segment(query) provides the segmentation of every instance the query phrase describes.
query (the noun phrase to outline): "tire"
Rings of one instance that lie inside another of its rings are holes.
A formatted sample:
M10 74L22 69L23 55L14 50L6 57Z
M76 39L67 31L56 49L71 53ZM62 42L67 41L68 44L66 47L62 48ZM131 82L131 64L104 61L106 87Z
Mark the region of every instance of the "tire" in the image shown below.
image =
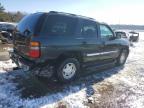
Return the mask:
M128 50L124 49L123 49L120 54L118 58L117 59L116 65L119 66L120 66L124 65L127 59L129 52L128 54Z
M77 77L78 74L80 69L80 65L78 60L74 58L69 58L65 59L63 62L62 61L58 67L57 72L57 77L60 82L65 83L69 82L73 80Z

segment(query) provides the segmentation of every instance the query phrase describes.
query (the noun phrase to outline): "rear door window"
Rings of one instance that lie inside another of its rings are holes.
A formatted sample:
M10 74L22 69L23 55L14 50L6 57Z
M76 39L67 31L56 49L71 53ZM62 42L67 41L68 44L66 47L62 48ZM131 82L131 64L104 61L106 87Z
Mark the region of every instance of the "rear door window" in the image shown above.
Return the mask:
M96 22L92 21L84 20L82 23L80 31L82 36L87 37L87 38L90 37L97 37L97 29Z
M77 18L70 17L66 16L58 15L48 15L48 17L46 19L42 28L41 34L48 36L63 36L74 35L76 29L77 19Z

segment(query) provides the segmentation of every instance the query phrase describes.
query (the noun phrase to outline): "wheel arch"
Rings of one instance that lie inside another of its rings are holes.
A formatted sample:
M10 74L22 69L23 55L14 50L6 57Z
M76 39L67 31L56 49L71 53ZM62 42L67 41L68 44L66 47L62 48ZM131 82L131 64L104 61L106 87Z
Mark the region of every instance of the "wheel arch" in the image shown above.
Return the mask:
M56 60L61 61L65 60L67 58L76 58L80 63L83 62L83 56L81 52L77 51L68 51L61 53L56 59Z
M129 49L129 46L125 46L120 50L127 50L128 51L128 55L130 51Z

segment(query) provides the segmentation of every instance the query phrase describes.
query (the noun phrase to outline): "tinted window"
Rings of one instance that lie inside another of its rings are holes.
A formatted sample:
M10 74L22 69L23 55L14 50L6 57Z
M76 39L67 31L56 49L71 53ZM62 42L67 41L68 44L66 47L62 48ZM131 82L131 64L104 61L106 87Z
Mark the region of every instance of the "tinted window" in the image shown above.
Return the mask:
M110 39L108 38L113 37L113 34L109 27L105 25L100 25L100 29L101 37L102 38Z
M18 31L22 32L23 33L25 32L23 31L29 30L30 32L34 32L35 28L35 26L38 20L42 14L30 14L32 15L25 16L19 23L17 27Z
M81 35L88 37L91 36L95 36L96 37L97 36L97 32L96 23L91 21L83 21L83 23L81 29Z
M69 16L54 15L49 15L46 20L45 19L44 25L42 29L41 33L45 35L55 36L64 35L73 35L75 31L77 22L77 18L67 17Z

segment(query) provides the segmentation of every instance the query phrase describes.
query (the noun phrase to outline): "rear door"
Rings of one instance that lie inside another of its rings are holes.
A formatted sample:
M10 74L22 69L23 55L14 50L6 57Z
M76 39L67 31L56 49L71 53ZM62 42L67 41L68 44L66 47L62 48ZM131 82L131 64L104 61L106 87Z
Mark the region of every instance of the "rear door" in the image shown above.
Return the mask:
M100 38L102 45L103 43L103 47L101 49L101 54L100 52L101 57L103 60L108 59L113 59L117 57L119 53L119 44L115 38L114 39L115 36L113 32L109 26L104 24L100 24L100 34L101 40Z
M100 41L98 39L98 27L96 22L95 21L87 20L81 20L80 35L81 45L84 56L84 62L91 62L96 61L100 59L100 56L98 55L97 54L101 52L101 49L102 45Z
M75 38L75 33L77 26L78 18L72 16L66 15L49 13L46 18L42 27L40 35L41 42L42 42L41 46L41 51L46 59L54 59L63 54L67 52L74 51L79 51L79 47L77 47L79 43L79 41L76 41Z

